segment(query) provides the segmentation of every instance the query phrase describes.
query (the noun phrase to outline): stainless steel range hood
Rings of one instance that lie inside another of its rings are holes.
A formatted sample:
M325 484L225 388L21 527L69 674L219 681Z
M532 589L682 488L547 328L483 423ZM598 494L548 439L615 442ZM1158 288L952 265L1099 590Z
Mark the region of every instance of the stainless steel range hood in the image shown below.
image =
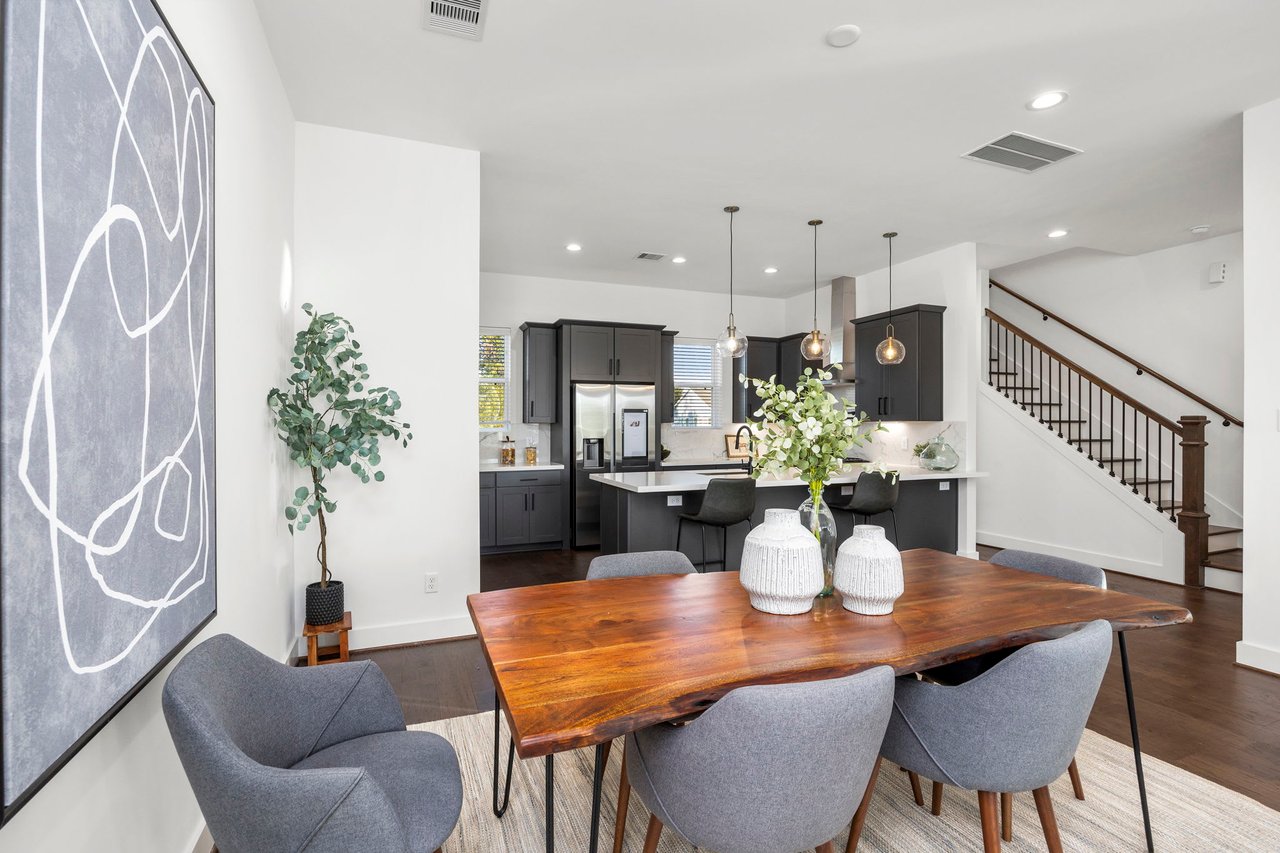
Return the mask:
M855 331L852 321L856 316L856 278L849 276L842 276L831 281L831 292L830 333L832 341L832 368L833 378L830 387L851 387L854 381Z

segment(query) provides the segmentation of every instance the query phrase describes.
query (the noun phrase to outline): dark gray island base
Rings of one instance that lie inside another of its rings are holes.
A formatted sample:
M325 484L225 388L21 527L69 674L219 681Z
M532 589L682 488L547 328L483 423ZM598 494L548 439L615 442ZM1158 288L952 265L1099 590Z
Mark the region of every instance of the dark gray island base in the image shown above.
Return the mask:
M679 514L697 512L705 492L701 490L681 491L632 491L606 484L601 499L601 550L603 554L675 549ZM899 549L930 548L954 554L958 547L958 481L954 479L902 480L896 509L897 531L896 545ZM796 509L809 496L806 485L759 486L756 490L756 509L750 527L763 523L765 509L776 508ZM701 525L686 523L680 549L696 563L703 562ZM737 570L748 525L741 524L728 531L727 568ZM719 528L706 531L706 561L720 560L721 538ZM841 543L851 535L854 521L850 513L834 511ZM889 513L871 517L867 522L885 528L888 538L894 542L894 526ZM841 489L850 489L849 485L831 485L824 494L828 501L841 499ZM683 501L680 506L668 506L669 498Z

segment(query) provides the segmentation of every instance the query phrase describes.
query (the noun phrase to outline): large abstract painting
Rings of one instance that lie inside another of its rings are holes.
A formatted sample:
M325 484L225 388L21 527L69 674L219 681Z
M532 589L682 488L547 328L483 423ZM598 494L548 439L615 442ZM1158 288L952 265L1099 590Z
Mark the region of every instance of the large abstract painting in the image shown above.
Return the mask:
M3 689L0 767L6 820L196 634L216 610L214 466L214 112L212 99L152 0L0 0L3 53L2 102L3 182L0 187L0 420L3 436L0 482L0 685Z

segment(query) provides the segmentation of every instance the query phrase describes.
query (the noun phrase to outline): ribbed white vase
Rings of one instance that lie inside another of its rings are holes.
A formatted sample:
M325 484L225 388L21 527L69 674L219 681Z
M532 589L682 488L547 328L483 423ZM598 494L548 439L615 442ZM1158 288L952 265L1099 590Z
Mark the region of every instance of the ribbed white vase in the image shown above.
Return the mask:
M798 511L787 509L766 509L764 523L752 529L746 537L740 568L740 582L749 594L750 602L754 608L771 614L792 615L807 613L812 608L814 599L824 588L824 575L821 549L817 538L801 524Z
M844 609L864 615L885 615L892 612L894 603L904 592L904 583L901 556L896 547L886 539L884 529L874 525L858 525L853 528L852 536L841 545L837 553L834 581L835 589L841 593Z

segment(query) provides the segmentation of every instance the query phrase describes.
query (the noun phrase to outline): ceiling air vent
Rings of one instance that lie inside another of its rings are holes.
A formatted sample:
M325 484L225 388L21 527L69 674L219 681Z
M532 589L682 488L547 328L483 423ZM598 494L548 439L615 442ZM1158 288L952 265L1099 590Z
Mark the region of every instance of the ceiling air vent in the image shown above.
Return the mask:
M645 252L641 252L636 257L636 259L655 261L661 260L667 256L663 253Z
M978 160L1026 172L1032 172L1080 153L1080 150L1017 133L1012 133L1005 136L964 155L966 158Z
M425 0L425 13L424 28L434 31L469 39L481 40L485 23L487 0Z

